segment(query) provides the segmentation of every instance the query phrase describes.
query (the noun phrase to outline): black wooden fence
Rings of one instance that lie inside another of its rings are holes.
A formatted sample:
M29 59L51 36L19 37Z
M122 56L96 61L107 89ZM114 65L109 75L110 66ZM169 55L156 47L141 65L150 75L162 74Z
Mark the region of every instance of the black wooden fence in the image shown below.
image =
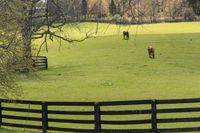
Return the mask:
M40 130L44 133L48 131L67 132L102 133L110 132L115 133L158 133L181 132L200 132L200 99L184 99L162 100L148 100L126 101L104 102L50 102L30 101L14 100L16 101L6 100L1 99L0 102L0 127L12 127L32 129L36 129ZM71 116L92 116L92 119L72 119ZM131 119L131 116L144 116L148 118L139 119L137 118ZM172 127L175 126L180 123L188 123L181 127ZM130 116L128 120L123 120L121 119L126 116ZM127 125L131 126L128 128L118 128L121 126L125 126ZM167 117L175 113L174 118L165 118ZM162 124L170 124L169 128L165 125L163 128ZM75 110L71 111L73 107L79 107ZM76 127L74 129L71 124L76 124ZM135 109L135 106L140 106L140 109ZM109 116L109 119L105 119L104 116ZM118 116L123 116L118 119L114 120ZM125 105L128 109L122 109ZM197 113L199 112L198 116L192 113ZM65 107L69 107L69 110L66 110ZM80 128L81 123L84 128ZM79 108L83 108L81 110L77 109ZM186 115L183 113L189 113ZM165 116L163 119L163 113ZM25 124L22 122L25 121Z
M37 68L38 69L48 69L48 58L45 56L34 56L32 57L33 63L33 67Z

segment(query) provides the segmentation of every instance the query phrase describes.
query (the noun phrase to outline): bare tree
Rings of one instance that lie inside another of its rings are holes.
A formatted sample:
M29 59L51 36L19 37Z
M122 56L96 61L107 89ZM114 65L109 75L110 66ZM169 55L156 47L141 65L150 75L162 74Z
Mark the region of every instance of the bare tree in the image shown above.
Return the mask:
M35 12L37 5L38 2L42 2L39 0L33 0L30 2L31 1L26 1L26 5L22 7L23 15L25 17L22 18L23 22L21 26L21 33L24 46L23 45L24 51L24 56L23 54L24 59L23 59L25 68L29 68L31 63L31 44L32 40L42 38L43 42L41 44L41 48L44 44L45 45L47 49L47 40L49 39L53 41L53 37L58 38L71 43L75 42L79 42L84 40L90 37L90 33L85 33L85 36L82 38L76 39L66 35L66 31L63 30L63 26L69 25L67 26L73 27L78 26L73 23L80 19L80 12L81 10L80 1L73 0L69 3L64 2L69 5L64 7L60 5L64 4L62 0L46 0L46 2L44 2L44 12L39 14ZM67 18L65 12L69 12L67 15L71 17ZM73 19L76 18L76 20Z
M72 22L71 19L66 17L63 10L60 5L61 1L57 0L48 0L44 1L36 0L0 0L0 11L1 9L0 16L0 97L9 94L18 94L17 91L19 87L16 85L13 79L13 71L20 68L23 72L28 72L32 66L32 60L31 58L32 54L32 50L31 45L33 40L37 39L41 39L43 40L40 45L39 51L44 45L48 50L48 45L47 43L49 39L53 41L55 38L66 41L71 43L84 41L86 39L91 37L92 33L86 31L83 37L79 38L73 38L67 34L64 30L63 26L74 27L78 29L77 24ZM54 6L55 12L50 12L50 6ZM74 12L76 9L76 3L73 3ZM78 14L76 14L77 18L79 17Z

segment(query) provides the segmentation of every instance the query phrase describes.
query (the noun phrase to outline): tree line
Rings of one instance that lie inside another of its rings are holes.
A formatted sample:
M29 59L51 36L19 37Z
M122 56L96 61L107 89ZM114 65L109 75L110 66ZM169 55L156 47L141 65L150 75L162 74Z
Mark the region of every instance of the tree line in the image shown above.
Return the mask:
M108 22L112 21L128 23L132 22L133 23L148 23L164 21L192 21L197 19L200 14L200 0L78 0L80 1L74 0L59 0L56 2L60 3L61 7L64 12L66 17L70 18L70 20L77 21L92 20L96 21L101 20L108 21ZM52 7L50 8L52 13L56 12L54 8Z

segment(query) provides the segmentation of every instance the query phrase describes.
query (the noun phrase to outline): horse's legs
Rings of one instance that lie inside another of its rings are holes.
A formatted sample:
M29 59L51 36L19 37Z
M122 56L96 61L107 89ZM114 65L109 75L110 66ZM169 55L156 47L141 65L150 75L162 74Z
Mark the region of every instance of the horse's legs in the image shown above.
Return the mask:
M149 58L151 58L151 51L148 47L148 50Z
M153 51L152 55L153 59L155 59L155 55Z
M151 53L148 49L149 58L151 58Z

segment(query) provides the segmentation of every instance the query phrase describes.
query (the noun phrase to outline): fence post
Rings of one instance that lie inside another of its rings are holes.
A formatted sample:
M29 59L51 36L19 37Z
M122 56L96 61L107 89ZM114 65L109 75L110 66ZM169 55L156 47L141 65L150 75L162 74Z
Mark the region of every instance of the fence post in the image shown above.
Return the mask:
M156 100L153 100L151 104L152 112L152 133L157 133L158 132L157 129L157 105L155 104L157 104Z
M0 100L0 129L2 125L2 102Z
M47 56L45 62L46 60L46 69L48 69L48 59Z
M48 123L48 115L47 112L48 114L47 109L47 103L46 102L42 102L42 131L43 133L47 133Z
M95 115L95 133L100 133L101 131L101 120L100 109L100 105L97 101L94 105L94 107L95 113L94 111Z

